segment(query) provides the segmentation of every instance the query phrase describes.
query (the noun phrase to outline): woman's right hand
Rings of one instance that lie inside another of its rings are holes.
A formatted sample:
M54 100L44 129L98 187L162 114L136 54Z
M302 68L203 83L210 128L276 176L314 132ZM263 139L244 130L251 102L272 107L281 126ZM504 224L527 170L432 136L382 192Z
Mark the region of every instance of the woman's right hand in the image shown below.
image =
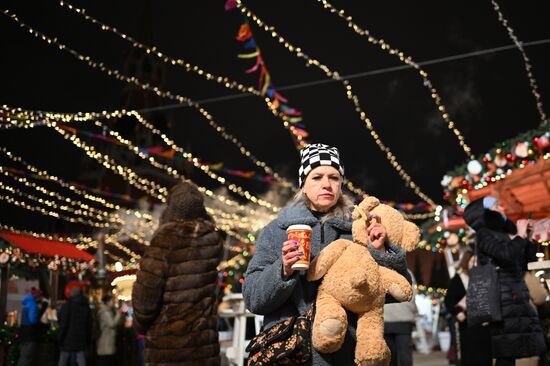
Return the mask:
M294 271L291 267L299 258L300 255L304 253L298 250L298 245L294 240L290 240L284 242L282 246L282 255L283 277L284 279L288 279L292 275Z

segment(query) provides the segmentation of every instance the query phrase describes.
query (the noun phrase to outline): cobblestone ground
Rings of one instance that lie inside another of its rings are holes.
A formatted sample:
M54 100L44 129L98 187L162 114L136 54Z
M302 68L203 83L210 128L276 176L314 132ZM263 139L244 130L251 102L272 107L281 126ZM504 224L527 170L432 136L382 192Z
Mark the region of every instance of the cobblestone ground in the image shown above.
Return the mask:
M413 362L414 366L449 366L448 362L446 358L446 353L438 351L434 351L428 354L424 354L416 352L413 355Z

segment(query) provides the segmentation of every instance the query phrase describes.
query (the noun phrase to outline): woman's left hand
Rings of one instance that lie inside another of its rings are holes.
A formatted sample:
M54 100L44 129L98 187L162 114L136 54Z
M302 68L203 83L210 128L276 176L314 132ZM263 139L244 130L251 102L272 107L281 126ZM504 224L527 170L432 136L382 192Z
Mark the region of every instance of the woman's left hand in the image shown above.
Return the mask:
M367 234L370 242L373 247L384 252L385 248L384 244L386 239L387 233L385 227L381 224L381 220L380 215L372 214L373 219L370 224L367 228Z

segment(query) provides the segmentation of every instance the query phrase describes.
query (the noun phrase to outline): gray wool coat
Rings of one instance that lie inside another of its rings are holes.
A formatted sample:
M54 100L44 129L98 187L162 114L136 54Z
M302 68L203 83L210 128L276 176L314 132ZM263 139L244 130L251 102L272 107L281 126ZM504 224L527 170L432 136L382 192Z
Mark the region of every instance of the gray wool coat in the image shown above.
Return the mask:
M264 327L269 327L280 320L305 312L310 304L315 300L320 281L308 282L306 278L306 271L296 271L289 279L284 280L282 276L282 268L281 251L282 243L287 240L286 228L294 224L304 224L312 226L311 253L311 259L318 255L321 250L333 241L339 238L352 240L351 232L352 224L351 220L344 220L336 217L332 217L322 223L312 213L302 201L281 210L277 218L264 228L257 239L254 255L249 263L243 287L243 293L245 304L250 311L256 314L264 315ZM313 349L310 365L355 365L354 356L356 337L355 333L357 318L355 314L348 312L348 330L342 349L332 354L320 354ZM386 253L373 248L368 248L378 264L393 269L410 280L407 270L404 250L394 244L386 244Z

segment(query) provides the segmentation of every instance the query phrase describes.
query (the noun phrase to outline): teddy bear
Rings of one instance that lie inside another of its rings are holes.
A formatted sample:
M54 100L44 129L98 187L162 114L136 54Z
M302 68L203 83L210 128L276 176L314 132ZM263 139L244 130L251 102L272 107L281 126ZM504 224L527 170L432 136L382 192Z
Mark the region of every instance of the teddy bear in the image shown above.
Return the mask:
M323 278L318 290L316 301L316 313L313 324L312 335L313 346L321 353L333 353L342 346L348 325L346 309L358 315L356 335L357 341L355 352L355 361L357 365L388 365L390 360L390 352L383 338L383 310L386 294L390 294L396 301L410 301L413 293L410 283L403 276L392 270L377 264L371 255L368 248L369 242L367 228L373 218L372 213L378 215L387 232L387 241L400 246L407 251L413 250L419 242L420 234L418 227L405 219L401 213L390 206L381 203L376 197L368 196L353 211L352 235L353 241L342 239L336 240L323 249L311 263L307 276L309 281L315 281Z

